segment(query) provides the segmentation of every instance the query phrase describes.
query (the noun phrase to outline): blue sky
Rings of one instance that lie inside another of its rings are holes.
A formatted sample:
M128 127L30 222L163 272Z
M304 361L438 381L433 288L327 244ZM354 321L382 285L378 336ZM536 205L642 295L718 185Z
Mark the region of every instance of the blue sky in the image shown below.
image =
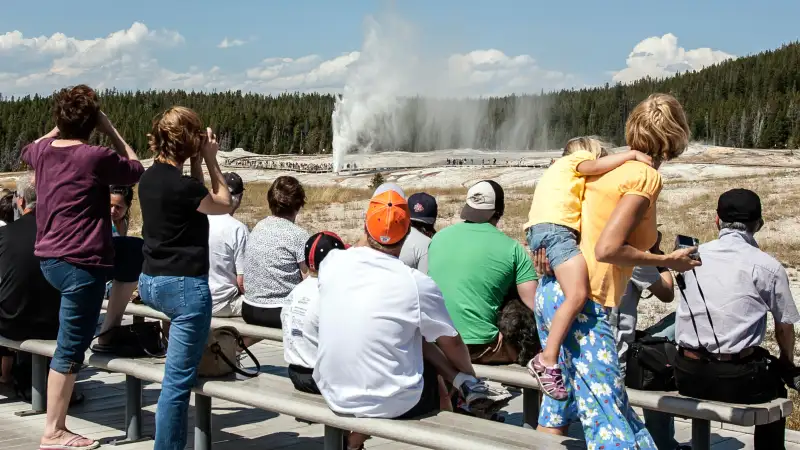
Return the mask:
M397 0L393 3L366 0L334 1L297 1L235 0L225 2L197 1L83 1L5 1L0 16L0 93L45 92L57 85L83 79L105 87L136 88L184 87L197 89L234 88L270 92L283 89L336 90L346 83L358 57L353 55L333 77L318 72L316 77L299 79L325 62L361 49L365 31L365 17L393 8L402 19L413 26L421 47L445 58L452 54L471 55L465 70L478 71L488 63L469 52L496 49L504 56L489 54L493 67L507 63L517 68L524 61L512 59L525 54L526 73L514 81L463 85L468 93L522 91L597 84L614 80L614 74L628 67L626 59L641 40L672 34L680 47L688 51L707 47L721 54L695 54L664 63L669 67L706 65L728 57L746 55L800 39L800 2L795 0L760 2L738 0L650 2L577 0L554 2L522 1ZM106 46L106 55L91 46L91 40L107 38L111 33L132 29L134 22L145 26L122 44ZM643 74L658 74L659 61L640 61L622 82ZM47 51L36 37L49 37L63 32L67 47ZM217 48L224 38L243 41L243 45L226 48ZM267 58L292 58L292 63L283 62L276 72ZM648 44L648 53L658 53L652 45L670 47L674 41ZM268 77L275 73L293 79L276 82ZM296 59L316 54L314 61ZM489 78L497 80L500 72L493 72ZM92 60L80 52L93 52ZM20 31L13 40L10 32Z

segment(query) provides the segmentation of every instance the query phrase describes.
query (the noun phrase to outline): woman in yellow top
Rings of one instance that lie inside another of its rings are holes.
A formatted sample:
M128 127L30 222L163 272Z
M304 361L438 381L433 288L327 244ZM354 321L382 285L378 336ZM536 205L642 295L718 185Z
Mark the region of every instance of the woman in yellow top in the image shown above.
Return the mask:
M652 439L641 421L629 405L617 358L615 337L608 319L609 307L618 305L634 266L663 266L678 271L686 271L699 264L688 256L694 249L679 250L668 255L646 254L657 238L655 205L663 183L657 169L661 163L678 157L688 145L689 130L684 111L675 98L664 94L654 94L636 106L626 122L626 141L629 147L637 149L652 158L652 166L639 161L629 161L602 175L586 178L581 209L580 232L580 249L587 267L589 283L588 301L569 327L559 359L568 393L567 399L559 401L546 396L540 410L539 423L541 431L563 434L571 421L581 419L588 447L656 449ZM555 313L564 301L564 294L555 277L546 275L540 282L536 296L535 313L542 343L546 343ZM545 259L544 251L540 249L536 259Z
M549 167L537 184L529 215L529 221L525 226L529 248L533 251L544 250L560 286L563 286L565 300L558 308L549 327L549 336L544 350L527 363L528 370L539 382L543 393L557 400L562 400L568 396L563 380L562 368L558 364L558 355L570 326L584 306L589 294L589 282L587 265L579 249L581 206L583 198L586 177L605 174L628 161L639 161L652 166L652 158L638 151L633 150L608 156L598 140L587 137L581 137L568 140L561 158Z

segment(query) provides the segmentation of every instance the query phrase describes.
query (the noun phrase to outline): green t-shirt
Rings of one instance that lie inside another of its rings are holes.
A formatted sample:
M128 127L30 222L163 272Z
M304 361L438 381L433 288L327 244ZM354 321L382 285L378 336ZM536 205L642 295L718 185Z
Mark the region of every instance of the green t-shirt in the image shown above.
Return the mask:
M491 342L497 336L498 330L496 324L497 314L510 290L520 284L537 279L530 257L521 245L490 224L458 223L439 231L433 238L428 251L428 274L437 284L442 291L447 309L457 330L466 344L483 344Z

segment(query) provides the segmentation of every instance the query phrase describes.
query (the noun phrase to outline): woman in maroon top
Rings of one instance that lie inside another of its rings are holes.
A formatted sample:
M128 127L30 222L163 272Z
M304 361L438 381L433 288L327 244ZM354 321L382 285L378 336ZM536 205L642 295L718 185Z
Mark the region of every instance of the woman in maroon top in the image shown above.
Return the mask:
M40 450L95 449L100 443L69 432L65 423L68 404L78 371L84 360L85 352L91 343L102 305L106 280L113 263L111 220L108 208L109 186L115 184L131 185L137 182L144 170L134 153L100 109L97 94L88 86L81 85L61 90L55 97L54 114L56 128L23 150L22 159L35 170L37 199L37 230L35 254L40 257L43 275L61 294L57 348L51 363L48 381L46 426L41 441ZM95 128L109 137L115 150L89 144L88 139Z

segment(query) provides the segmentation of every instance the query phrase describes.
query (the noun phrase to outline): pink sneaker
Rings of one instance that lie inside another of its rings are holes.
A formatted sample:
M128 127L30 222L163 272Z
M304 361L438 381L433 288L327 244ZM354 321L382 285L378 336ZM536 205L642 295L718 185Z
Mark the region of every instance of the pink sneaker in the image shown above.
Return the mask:
M565 387L561 368L558 364L548 367L540 362L541 353L530 360L527 366L529 373L536 378L544 394L556 400L564 400L569 395Z

